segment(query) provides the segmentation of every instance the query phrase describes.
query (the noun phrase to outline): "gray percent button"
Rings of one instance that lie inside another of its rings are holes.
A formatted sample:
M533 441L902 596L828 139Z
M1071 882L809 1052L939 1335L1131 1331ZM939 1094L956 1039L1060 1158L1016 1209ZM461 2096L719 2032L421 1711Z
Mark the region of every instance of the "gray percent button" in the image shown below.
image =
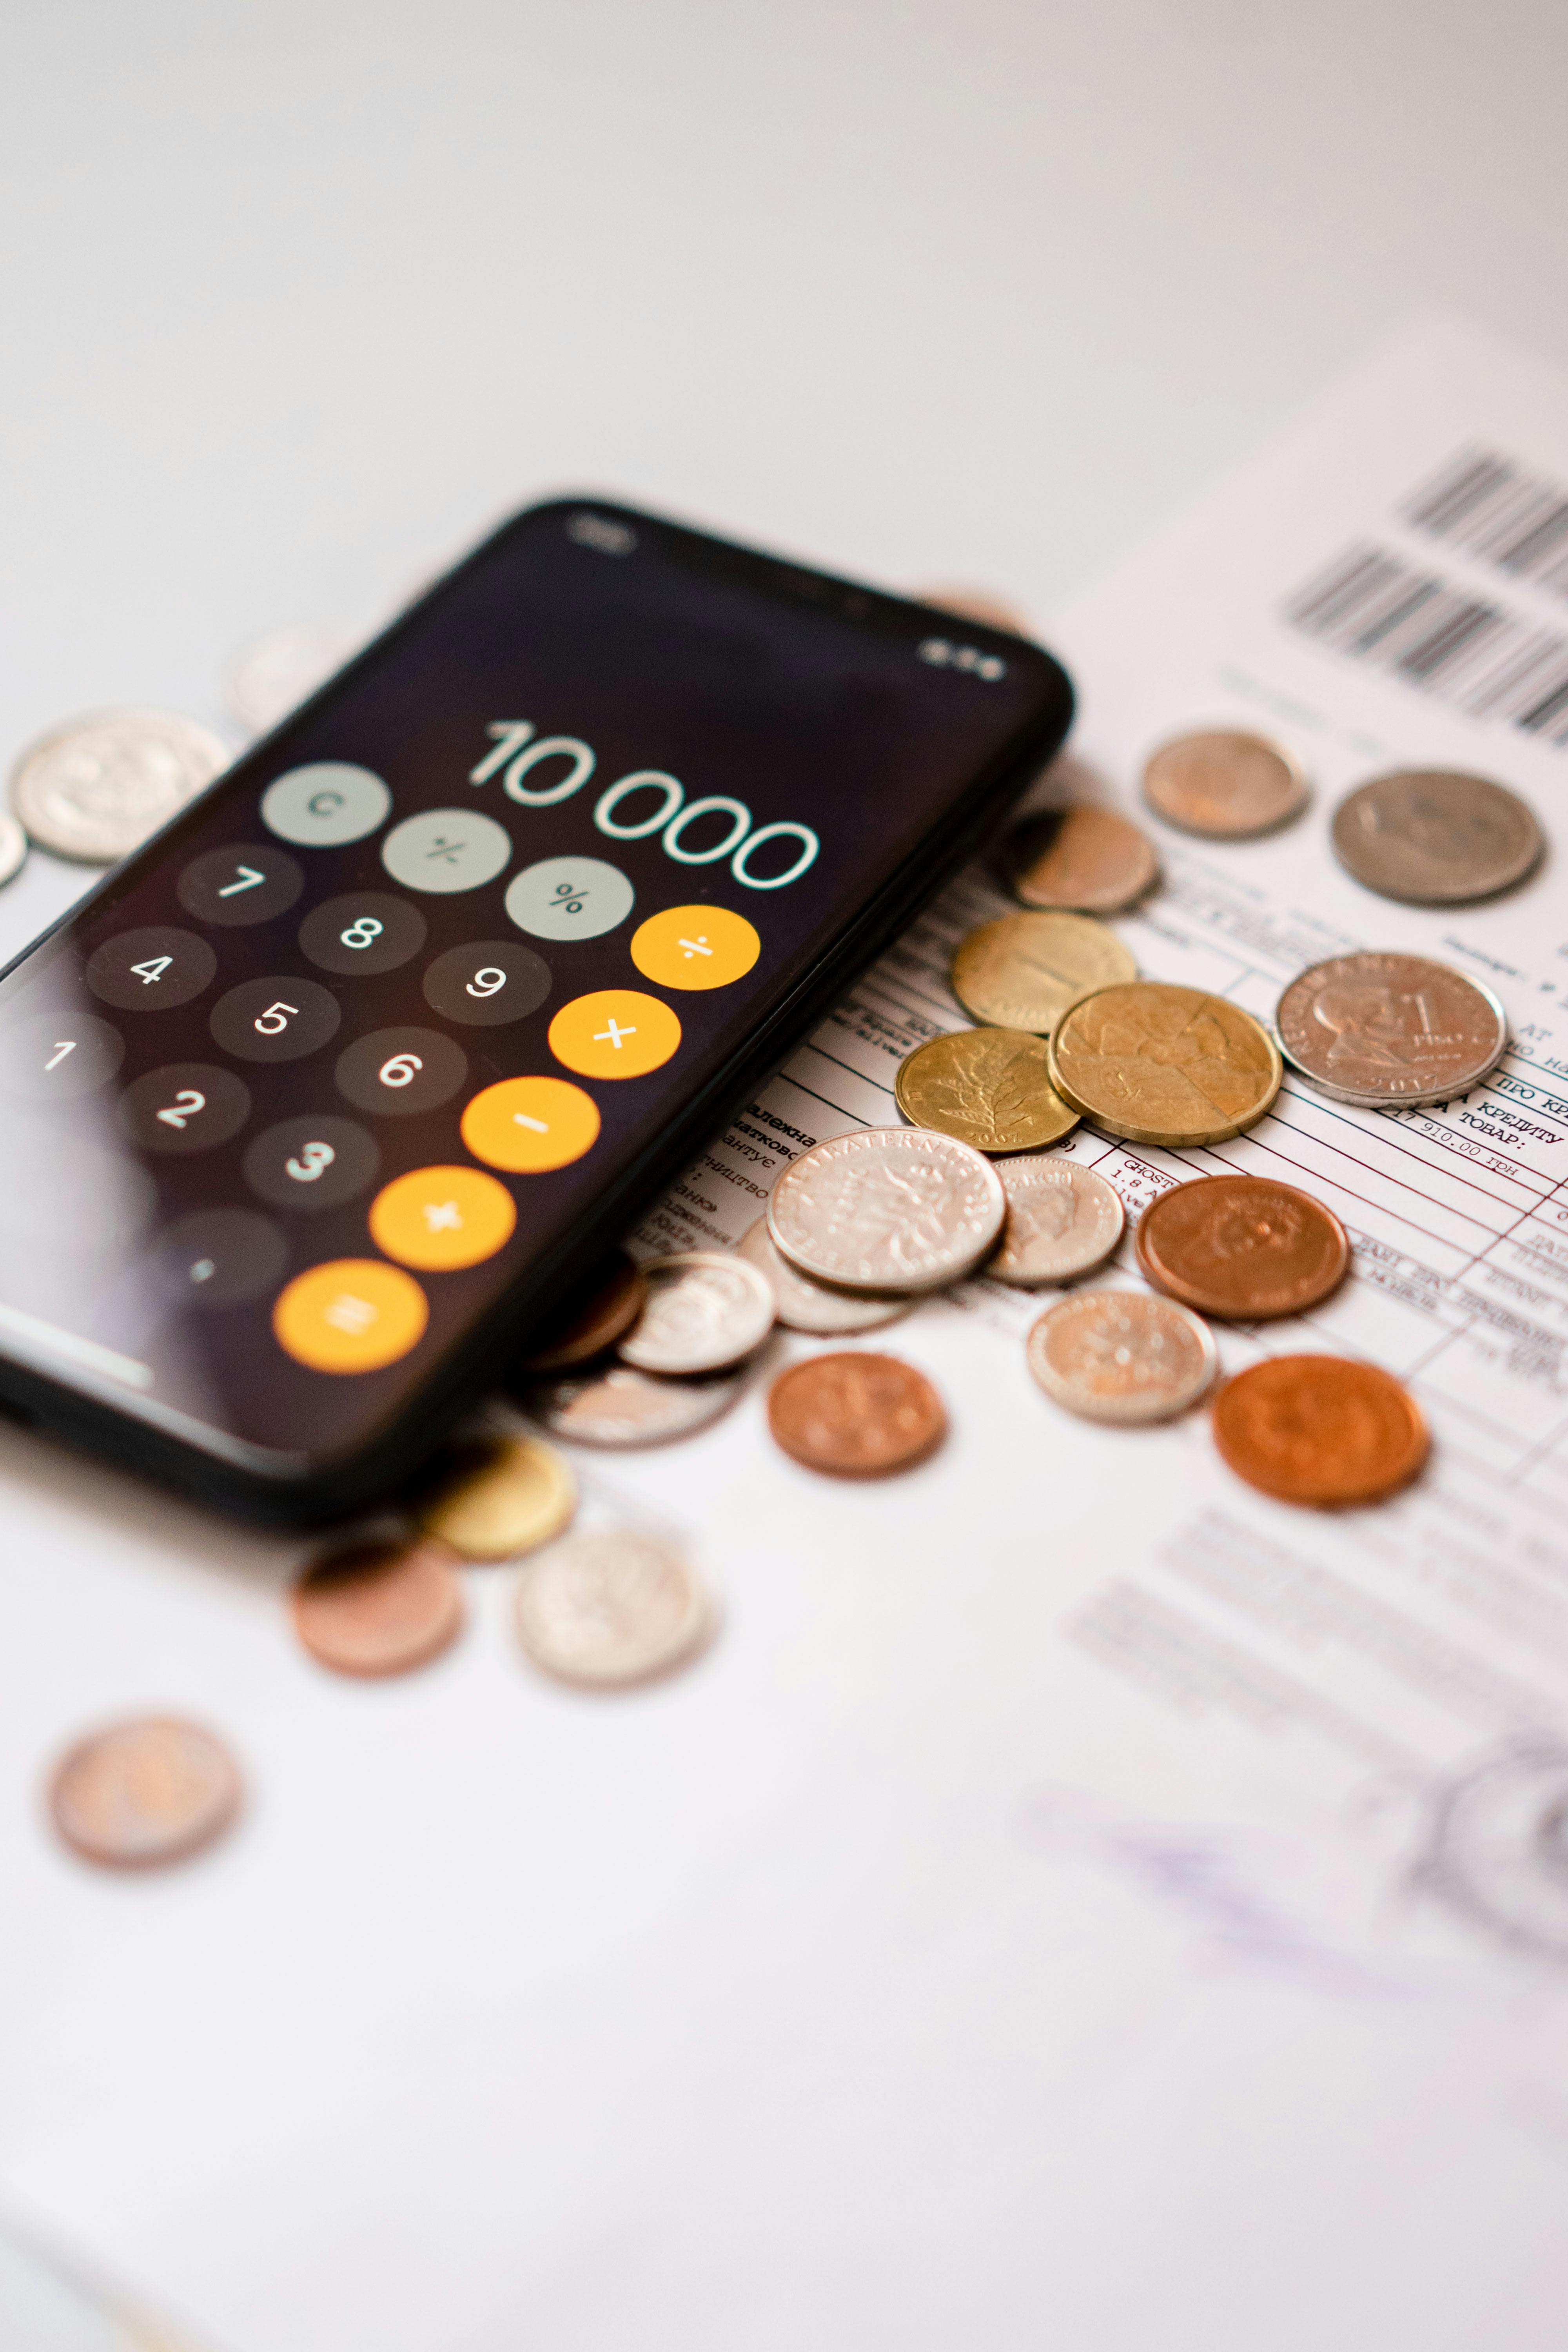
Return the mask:
M534 863L518 874L508 887L504 903L510 919L529 935L552 941L584 940L602 935L623 922L631 911L636 894L628 878L613 865L589 857L560 857Z
M405 819L391 830L383 845L382 858L386 870L405 887L425 893L453 894L470 890L489 882L504 869L512 854L511 837L503 825L475 810L446 808L424 812Z
M352 763L317 762L292 769L275 780L263 795L260 807L263 821L274 835L290 843L310 846L335 846L362 839L383 824L393 804L387 783L372 771Z

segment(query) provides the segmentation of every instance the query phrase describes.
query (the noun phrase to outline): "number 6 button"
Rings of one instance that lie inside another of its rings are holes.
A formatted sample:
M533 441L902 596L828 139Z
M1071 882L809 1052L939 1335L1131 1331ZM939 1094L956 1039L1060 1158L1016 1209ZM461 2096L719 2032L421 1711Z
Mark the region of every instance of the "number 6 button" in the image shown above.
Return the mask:
M251 1098L247 1088L234 1074L217 1066L183 1063L165 1066L143 1076L127 1089L119 1105L120 1122L130 1139L142 1150L165 1154L190 1154L225 1142L239 1131L250 1114Z
M338 1058L335 1076L339 1091L358 1108L385 1115L405 1116L422 1113L447 1102L459 1088L467 1076L468 1060L461 1048L443 1034L412 1025L374 1031L344 1049Z
M325 988L306 979L279 976L249 981L229 990L216 1004L208 1026L216 1044L236 1057L255 1062L288 1062L306 1056L329 1042L340 1026L342 1015L337 999Z

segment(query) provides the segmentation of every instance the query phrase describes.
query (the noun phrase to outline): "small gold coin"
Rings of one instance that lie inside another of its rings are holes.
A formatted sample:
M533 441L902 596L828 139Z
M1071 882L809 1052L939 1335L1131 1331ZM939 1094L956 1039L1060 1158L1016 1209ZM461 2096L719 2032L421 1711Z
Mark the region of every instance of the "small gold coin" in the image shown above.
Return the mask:
M961 940L951 963L950 979L953 992L965 1011L978 1023L1047 1035L1071 1003L1091 991L1136 978L1136 961L1110 928L1089 917L1069 911L1013 913L980 926Z
M1064 1103L1049 1081L1047 1045L1035 1034L999 1027L985 1027L938 1036L917 1047L900 1065L894 1086L899 1109L911 1125L945 1133L989 1154L1034 1150L1060 1139L1078 1124L1079 1114Z
M1235 1003L1194 988L1137 981L1100 990L1073 1006L1049 1045L1051 1080L1065 1101L1115 1136L1144 1143L1176 1147L1211 1144L1236 1135L1262 1118L1275 1100L1283 1074L1279 1052L1260 1024Z
M443 1541L467 1559L500 1560L522 1554L552 1538L570 1524L577 1505L576 1485L568 1465L555 1450L532 1438L485 1439L461 1455L451 1473L417 1509L417 1523L425 1534Z

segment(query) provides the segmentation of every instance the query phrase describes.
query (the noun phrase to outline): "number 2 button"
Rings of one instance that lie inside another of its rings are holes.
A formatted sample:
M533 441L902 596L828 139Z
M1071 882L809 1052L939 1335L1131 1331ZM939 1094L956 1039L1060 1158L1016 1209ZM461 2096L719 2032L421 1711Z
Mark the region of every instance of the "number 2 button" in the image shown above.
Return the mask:
M217 1066L181 1062L153 1070L133 1083L122 1096L118 1111L121 1125L132 1140L143 1150L164 1154L188 1154L221 1144L238 1132L250 1114L251 1099L247 1087L232 1073Z

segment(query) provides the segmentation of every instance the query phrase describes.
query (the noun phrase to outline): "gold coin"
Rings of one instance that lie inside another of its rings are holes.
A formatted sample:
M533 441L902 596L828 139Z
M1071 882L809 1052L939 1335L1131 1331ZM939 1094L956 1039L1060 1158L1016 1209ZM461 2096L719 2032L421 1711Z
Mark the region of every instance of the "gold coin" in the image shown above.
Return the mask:
M1066 911L1012 913L981 926L960 941L949 971L952 988L964 1010L978 1023L1046 1035L1077 998L1110 984L1136 979L1136 961L1109 927L1090 917Z
M900 1065L894 1086L899 1108L910 1125L946 1133L987 1154L1034 1150L1059 1139L1078 1124L1079 1114L1064 1103L1050 1083L1046 1042L1031 1034L998 1027L985 1027L938 1036L917 1047Z
M416 1516L423 1532L444 1542L467 1559L502 1560L531 1550L559 1534L571 1521L577 1505L575 1483L568 1465L555 1450L532 1438L485 1439L462 1454L444 1481L421 1505Z
M1275 1100L1282 1076L1281 1056L1259 1022L1230 1002L1191 987L1143 982L1102 988L1073 1006L1049 1044L1050 1079L1066 1102L1114 1135L1140 1142L1175 1147L1211 1144L1234 1136L1261 1118Z

